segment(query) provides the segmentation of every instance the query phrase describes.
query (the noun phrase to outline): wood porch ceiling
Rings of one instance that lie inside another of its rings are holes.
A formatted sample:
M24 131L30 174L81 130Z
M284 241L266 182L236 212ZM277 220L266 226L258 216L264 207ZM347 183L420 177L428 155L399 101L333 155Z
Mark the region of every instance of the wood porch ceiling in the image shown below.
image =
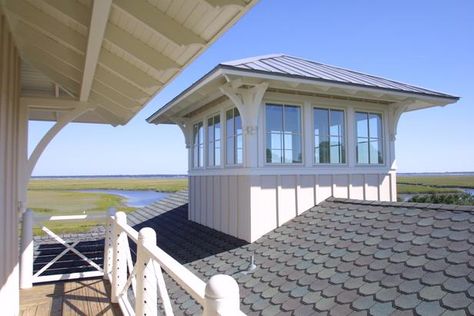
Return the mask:
M125 124L157 93L257 2L257 0L139 0L131 2L126 0L95 1L91 0L2 0L0 8L6 15L23 61L21 76L23 102L30 106L30 120L56 120L63 112L75 107L79 103L89 103L96 109L79 117L74 121L118 125ZM62 107L47 104L58 104L58 100L64 103Z

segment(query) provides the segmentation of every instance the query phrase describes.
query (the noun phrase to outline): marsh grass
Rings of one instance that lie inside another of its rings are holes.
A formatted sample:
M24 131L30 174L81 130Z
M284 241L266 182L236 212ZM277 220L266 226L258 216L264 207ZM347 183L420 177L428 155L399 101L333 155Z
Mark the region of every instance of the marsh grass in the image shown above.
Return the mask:
M187 178L69 178L65 179L62 178L58 179L32 179L29 184L29 190L88 190L92 189L105 190L109 189L120 190L153 190L159 192L175 192L186 189L188 186L188 182Z
M407 176L398 176L397 180L398 184L404 184L413 185L428 186L442 188L474 188L474 176L419 176L415 177Z

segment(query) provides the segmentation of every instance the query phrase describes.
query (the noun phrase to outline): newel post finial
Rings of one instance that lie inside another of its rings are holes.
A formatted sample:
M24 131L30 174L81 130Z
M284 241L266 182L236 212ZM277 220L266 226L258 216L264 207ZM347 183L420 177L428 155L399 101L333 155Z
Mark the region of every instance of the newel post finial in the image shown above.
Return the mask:
M205 292L205 297L204 316L229 315L241 315L240 308L240 304L239 287L236 281L231 276L220 274L210 278L206 285Z

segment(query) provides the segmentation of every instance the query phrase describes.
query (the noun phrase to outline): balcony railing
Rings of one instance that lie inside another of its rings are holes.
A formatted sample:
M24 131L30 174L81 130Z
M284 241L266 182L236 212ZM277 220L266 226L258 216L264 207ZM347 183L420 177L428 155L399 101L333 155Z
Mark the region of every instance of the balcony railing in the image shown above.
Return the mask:
M78 241L67 242L45 226L45 222L52 221L88 220L88 215L81 215L52 217L46 220L42 219L42 230L66 249L56 256L33 275L32 271L27 277L22 271L22 278L32 277L28 280L22 280L23 285L35 282L59 280L82 277L101 276L110 281L112 290L111 297L112 302L118 303L124 315L157 315L160 310L166 315L173 315L173 307L166 285L163 271L203 307L203 315L244 315L240 310L239 284L229 275L215 275L206 283L156 245L156 232L151 228L142 228L139 232L127 224L126 213L110 210L105 217L105 234L103 262L99 264L76 249ZM71 251L92 267L92 271L59 275L40 275L67 253ZM32 240L33 212L29 211L24 214L23 222L24 238ZM22 264L33 264L33 251L23 251ZM132 246L128 243L134 243L137 251L132 253ZM28 240L23 240L23 245L28 247Z

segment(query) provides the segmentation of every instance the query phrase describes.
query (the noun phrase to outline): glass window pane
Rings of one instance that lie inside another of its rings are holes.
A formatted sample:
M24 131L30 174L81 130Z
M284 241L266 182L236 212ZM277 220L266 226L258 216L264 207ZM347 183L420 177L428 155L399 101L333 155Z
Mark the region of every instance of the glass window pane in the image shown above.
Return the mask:
M356 117L357 137L368 137L368 130L367 113L358 112L357 111L355 115Z
M298 106L285 106L284 109L284 115L285 113L284 122L284 128L285 132L290 132L298 134L301 132L301 126L300 107Z
M212 119L211 118L208 122L208 132L207 139L208 137L208 142L214 141L214 127L212 123Z
M369 150L370 150L369 154L370 158L370 163L373 164L378 164L379 162L379 144L377 140L371 140Z
M344 134L344 113L343 111L335 110L331 110L330 115L331 120L330 123L330 135L333 136L343 136Z
M218 116L217 115L214 119L214 140L220 140L221 127L220 124L220 117Z
M382 138L382 127L381 118L380 114L376 114L370 113L369 116L369 126L370 138Z
M234 137L232 136L227 138L226 147L226 163L229 164L234 164Z
M237 148L236 155L236 164L242 164L243 162L243 150L241 148Z
M272 134L267 134L267 144L268 148L273 149L279 149L277 150L283 149L283 143L282 134L278 133L270 133Z
M203 149L204 151L203 145L199 145L199 167L203 167L204 162L204 158L203 156L204 154Z
M242 132L242 127L240 114L238 110L237 109L233 109L235 110L234 114L234 118L235 132L237 134L241 134Z
M282 163L283 161L283 159L282 150L271 150L270 153L271 151L270 161L267 160L267 162L276 163Z
M340 139L339 137L331 136L330 139L330 163L341 163L341 158L342 150L341 146Z
M283 123L282 119L283 115L283 107L280 105L275 105L270 104L266 105L266 131L269 132L278 132L283 131Z
M209 166L213 166L214 164L214 144L215 143L212 142L208 143L208 164Z
M325 109L314 109L314 131L315 135L320 135L324 136L328 134L328 131L329 111Z
M366 138L358 138L357 141L357 162L362 164L366 164L369 163L369 159L368 155L369 151L368 146L368 139Z
M283 145L285 150L291 150L293 147L293 134L286 132L284 135Z
M330 162L329 155L330 152L329 147L329 137L327 136L320 138L319 149L319 155L320 159L319 163L328 163Z
M221 157L219 156L221 155L220 150L220 140L219 140L215 142L214 147L214 165L216 166L220 166L221 163L220 160Z
M228 138L234 134L234 123L233 114L233 110L230 110L226 112L226 134Z
M301 139L300 135L293 134L292 141L292 162L295 163L301 163L302 161L302 156Z

